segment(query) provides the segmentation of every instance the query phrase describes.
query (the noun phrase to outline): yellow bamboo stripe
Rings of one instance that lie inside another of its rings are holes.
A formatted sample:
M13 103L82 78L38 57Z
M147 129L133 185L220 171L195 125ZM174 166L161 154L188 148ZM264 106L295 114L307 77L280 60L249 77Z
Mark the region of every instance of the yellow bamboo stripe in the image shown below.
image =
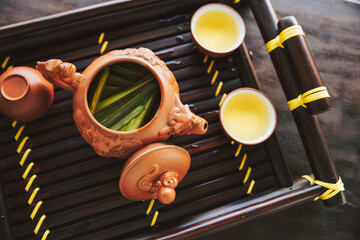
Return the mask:
M239 169L240 172L243 168L246 161L247 156L246 152L243 157L240 165L238 169Z
M329 189L326 191L321 195L316 197L314 200L315 201L319 199L326 200L334 196L341 191L345 191L344 184L341 179L341 177L339 177L339 179L336 184L332 183L328 183L317 180L307 175L305 175L301 176L310 182L310 185L316 184Z
M238 157L239 154L242 148L242 144L239 144L239 145L236 152L235 152L234 156L237 157Z
M50 232L50 231L48 228L44 233L41 239L42 240L46 240Z
M251 180L249 187L247 191L247 194L251 194L252 190L254 186L255 182L254 180Z
M19 163L21 167L22 165L23 167L23 165L25 162L28 156L31 151L31 150L29 147L24 153Z
M223 83L224 82L220 81L217 88L215 93L215 97L217 97L219 94L223 85Z
M102 32L99 37L98 42L98 44L101 44L103 41L105 33L103 32Z
M17 124L17 121L15 119L12 123L12 126L14 129Z
M38 186L36 189L35 188L31 195L28 201L28 205L31 205L36 195L40 189Z
M14 138L16 141L18 140L21 134L25 127L25 124L23 124L18 130Z
M28 166L24 172L22 176L23 180L24 178L25 180L28 175L34 164L32 161Z
M207 70L207 74L211 74L210 73L213 67L215 61L213 60L212 59Z
M155 225L159 212L157 210L154 214L152 221L150 227L151 225L151 227Z
M288 106L289 104L290 111L292 111L297 108L301 106L305 108L307 108L306 103L312 102L323 98L330 97L330 96L325 86L321 87L319 87L312 89L308 91L303 94L301 94L296 98L289 101L288 102Z
M236 4L240 2L240 0L234 0L234 4Z
M203 63L206 63L208 59L208 55L205 55L204 60L203 58Z
M46 215L42 215L42 216L39 220L34 230L35 235L37 235L40 228L43 223L44 219L45 221Z
M42 201L39 201L34 208L30 216L31 219L33 220L35 217L40 207L43 203Z
M12 65L8 67L7 70L9 70L13 68L15 66Z
M2 69L6 69L5 68L7 64L10 59L10 56L7 56L3 62L2 65Z
M29 137L27 135L26 138L25 136L19 145L17 149L17 153L19 153L23 150L22 149L27 141Z
M231 145L234 145L235 142L233 141L231 141Z
M26 192L28 192L30 188L37 176L37 175L34 174L29 180L25 188Z
M250 168L252 167L248 167L248 168L247 172L243 181L243 183L244 185L247 181L250 175L252 169Z
M150 203L146 212L146 215L150 215L148 214L150 213L155 201L155 199L152 199L150 202Z
M271 40L266 43L266 47L269 53L275 49L279 47L284 48L284 47L282 44L282 43L291 38L295 36L301 35L305 35L300 25L296 25L287 28L282 31L278 36Z
M105 41L102 46L100 52L100 54L103 54L105 51L108 45L108 41Z
M218 76L219 72L220 71L216 70L213 76L211 81L211 85L213 85L215 82Z
M227 95L228 94L224 93L219 103L219 107L221 107Z

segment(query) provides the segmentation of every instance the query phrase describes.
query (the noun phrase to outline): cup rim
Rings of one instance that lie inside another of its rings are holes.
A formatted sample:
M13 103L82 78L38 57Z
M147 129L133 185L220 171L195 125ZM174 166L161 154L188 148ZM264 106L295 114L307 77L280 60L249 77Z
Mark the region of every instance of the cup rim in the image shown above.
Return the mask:
M254 145L259 144L267 140L274 132L276 128L277 122L277 116L275 107L273 103L267 95L261 91L253 88L246 87L242 87L234 90L229 93L226 97L220 108L219 115L221 125L225 133L233 140L239 143L246 145ZM238 138L232 134L226 129L223 118L223 112L224 107L229 100L234 96L238 94L240 92L250 92L254 93L258 96L264 100L269 107L270 110L270 114L273 115L273 119L272 123L265 133L255 141L254 140L250 141L243 140Z
M10 74L5 78L1 84L0 89L0 91L3 97L8 100L11 101L17 101L25 97L29 91L30 89L30 83L26 76L25 75L21 75L16 73L17 74ZM25 90L19 95L15 97L12 97L8 95L6 88L5 90L6 82L11 80L11 79L15 77L20 78L25 81L25 82L27 86Z
M229 6L221 3L208 3L198 8L192 16L190 24L190 28L193 39L198 45L206 51L207 51L214 54L220 54L218 55L228 54L232 52L238 48L243 42L245 38L246 32L245 22L241 16L236 10ZM205 11L202 9L211 8L209 9L210 11L212 7L218 7L222 8L219 10L224 10L224 12L229 13L234 19L237 24L239 30L239 36L236 42L229 48L223 51L217 51L207 48L201 44L201 43L198 39L195 33L195 18L199 18L196 16L198 16L200 11ZM243 31L240 31L241 30L241 26L243 26Z

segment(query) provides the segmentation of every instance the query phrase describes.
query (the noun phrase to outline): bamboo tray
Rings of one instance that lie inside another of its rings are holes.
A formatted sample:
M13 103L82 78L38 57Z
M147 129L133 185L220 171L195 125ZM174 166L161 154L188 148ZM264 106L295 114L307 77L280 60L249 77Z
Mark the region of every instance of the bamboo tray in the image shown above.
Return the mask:
M0 116L0 168L1 172L0 205L3 218L0 225L0 239L108 239L159 238L164 239L201 237L263 215L307 201L322 193L323 189L318 186L310 186L306 180L293 180L288 171L275 134L263 144L241 147L230 142L221 131L218 116L219 103L223 94L241 86L260 87L245 45L228 57L204 62L204 56L197 51L191 40L189 21L194 11L208 1L201 0L185 1L164 1L146 0L126 3L111 3L92 8L84 9L0 29L0 56L11 56L9 65L35 66L36 61L57 58L74 63L80 72L99 56L101 46L97 42L101 32L105 32L105 40L110 41L106 51L140 46L152 49L172 70L178 82L183 103L188 104L194 113L203 117L209 122L209 131L204 135L173 137L168 141L181 146L190 152L192 159L190 171L178 188L176 200L171 205L161 205L157 201L149 215L145 215L149 202L133 202L124 198L118 188L118 182L124 162L114 158L104 158L97 156L90 146L85 143L78 132L72 118L72 94L61 89L55 88L55 100L49 112L39 120L25 125ZM327 171L328 163L316 164L323 159L309 159L316 177ZM324 155L328 154L327 144L323 144L314 149ZM149 227L156 209L159 213L155 226ZM34 163L25 179L21 177L30 163ZM321 130L315 121L316 136L322 140ZM219 96L214 96L220 80L223 84ZM312 139L314 134L304 129L303 134ZM343 199L331 201L330 205L342 203ZM218 76L214 84L210 83L216 71ZM24 190L32 179L32 183L28 192ZM21 160L25 161L22 167L18 164ZM29 206L28 199L34 197Z

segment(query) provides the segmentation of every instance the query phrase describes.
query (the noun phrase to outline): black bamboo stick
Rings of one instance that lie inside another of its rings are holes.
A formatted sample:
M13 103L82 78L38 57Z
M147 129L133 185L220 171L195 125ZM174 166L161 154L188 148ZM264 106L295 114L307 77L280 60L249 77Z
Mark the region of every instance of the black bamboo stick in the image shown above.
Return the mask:
M318 119L314 116L309 115L305 108L296 108L292 113L308 158L316 179L326 182L335 183L338 181L338 175L328 147L319 124ZM290 58L283 49L277 48L270 53L271 58L283 89L286 97L288 101L297 97L301 92L301 88L292 62ZM265 42L267 42L275 38L279 33L277 25L277 18L273 8L269 0L250 0L249 2ZM345 194L341 192L329 200L324 201L326 206L332 206L346 203Z
M302 92L304 93L312 89L325 86L324 84L311 53L304 35L298 35L286 40L283 44L285 47L285 49L290 56L294 64L295 69L299 78L299 82L301 86ZM318 114L332 109L332 105L329 96L315 101L307 103L307 110L312 114ZM279 32L280 32L289 27L299 25L295 17L291 16L281 18L278 23Z

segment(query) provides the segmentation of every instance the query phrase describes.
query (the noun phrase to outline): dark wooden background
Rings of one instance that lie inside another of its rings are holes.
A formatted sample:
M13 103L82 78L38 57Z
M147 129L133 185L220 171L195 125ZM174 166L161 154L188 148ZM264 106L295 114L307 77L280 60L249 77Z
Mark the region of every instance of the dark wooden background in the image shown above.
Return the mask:
M330 93L334 107L332 111L319 115L321 124L337 166L338 171L344 182L349 203L343 207L327 208L320 201L307 203L239 226L226 232L214 235L209 239L325 239L360 239L360 91L360 5L338 0L272 0L273 5L279 17L295 15L305 31L307 40L323 79ZM277 130L282 148L293 175L298 178L303 174L311 173L302 145L271 62L254 19L250 11L243 2L244 6L244 13L246 17L247 36L245 40L249 49L253 54L253 62L264 91L273 101L276 105L279 119ZM18 0L0 0L0 26L6 25L107 1L108 0L34 0L30 1Z

